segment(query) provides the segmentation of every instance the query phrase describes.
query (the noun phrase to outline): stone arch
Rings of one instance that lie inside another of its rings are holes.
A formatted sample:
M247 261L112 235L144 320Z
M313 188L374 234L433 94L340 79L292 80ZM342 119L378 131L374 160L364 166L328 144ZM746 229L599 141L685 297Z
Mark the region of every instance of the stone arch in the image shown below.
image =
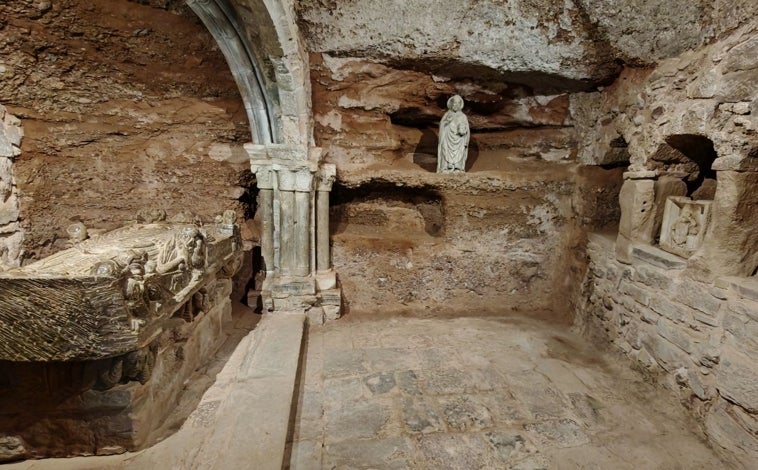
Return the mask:
M307 145L312 142L312 126L310 120L310 91L307 55L298 36L294 13L287 2L279 0L187 0L188 4L203 22L218 44L228 63L242 96L250 125L252 142L259 145L278 144L290 144Z
M706 180L715 181L716 173L712 167L718 156L712 140L705 136L698 134L673 134L666 137L650 158L647 166L662 173L683 179L687 185L687 193L691 194L698 190Z

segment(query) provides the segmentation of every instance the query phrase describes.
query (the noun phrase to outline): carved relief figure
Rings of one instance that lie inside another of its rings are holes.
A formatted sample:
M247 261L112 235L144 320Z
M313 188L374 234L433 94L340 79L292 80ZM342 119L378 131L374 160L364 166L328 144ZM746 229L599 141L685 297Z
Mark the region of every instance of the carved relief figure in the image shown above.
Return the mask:
M145 301L144 279L145 275L145 264L147 261L147 253L131 255L124 272L127 274L126 281L124 288L127 304L133 313L145 314L147 310L147 305Z
M468 119L462 111L463 107L463 100L459 95L455 95L448 99L447 104L448 111L444 115L440 123L438 142L438 159L437 172L441 173L464 172L467 158L470 133Z
M673 243L681 248L688 249L695 249L696 239L700 229L698 221L694 213L695 207L690 205L685 205L682 209L677 220L672 227L671 232L671 239Z
M156 272L163 274L176 271L185 271L193 269L198 269L204 267L204 249L203 238L198 229L191 227L187 227L178 234L169 240L161 249L157 261Z
M74 245L83 241L88 238L88 232L86 226L81 222L76 222L69 225L66 230L69 236L70 245Z

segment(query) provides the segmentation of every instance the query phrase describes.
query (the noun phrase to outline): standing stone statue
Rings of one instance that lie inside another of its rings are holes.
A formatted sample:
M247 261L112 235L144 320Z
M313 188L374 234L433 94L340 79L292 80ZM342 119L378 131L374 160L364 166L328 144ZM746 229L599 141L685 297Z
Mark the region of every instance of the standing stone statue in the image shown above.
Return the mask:
M437 173L441 173L464 172L467 158L470 133L468 119L462 111L464 102L460 95L455 95L448 99L447 104L448 111L444 115L440 123L438 142L438 158Z

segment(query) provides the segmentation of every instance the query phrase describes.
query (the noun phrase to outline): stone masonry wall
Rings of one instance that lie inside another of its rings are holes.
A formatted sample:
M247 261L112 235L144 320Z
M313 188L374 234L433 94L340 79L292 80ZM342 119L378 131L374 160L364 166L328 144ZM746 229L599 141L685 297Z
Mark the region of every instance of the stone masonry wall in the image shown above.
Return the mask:
M19 120L7 111L5 107L0 104L0 270L19 265L23 235L19 220L19 211L18 192L13 172L14 159L20 155L20 149L23 132Z
M685 278L683 269L665 268L658 263L644 260L639 251L629 266L617 262L614 253L614 237L592 234L588 243L589 267L583 284L575 326L601 342L610 342L614 348L632 360L637 368L659 378L664 385L675 392L699 419L710 442L727 457L749 468L758 458L758 371L755 365L758 347L758 278L720 278L713 284L705 284Z

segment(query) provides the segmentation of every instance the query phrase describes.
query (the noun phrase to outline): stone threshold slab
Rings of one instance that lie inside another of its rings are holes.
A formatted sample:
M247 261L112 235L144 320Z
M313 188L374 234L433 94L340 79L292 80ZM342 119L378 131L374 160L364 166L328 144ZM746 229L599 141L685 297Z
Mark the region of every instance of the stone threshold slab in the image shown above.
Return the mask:
M647 263L667 270L676 269L682 269L686 267L687 261L685 259L667 252L655 246L643 244L634 244L632 254L634 261ZM597 245L605 250L613 250L616 240L616 234L593 232L588 233L588 241Z
M203 402L211 403L217 394L222 394L210 435L206 434L199 450L192 458L191 468L224 469L236 468L281 469L285 451L305 324L305 313L278 312L274 314L265 314L259 325L249 336L250 340L239 346L217 379L218 390L203 399L192 420L202 419Z

